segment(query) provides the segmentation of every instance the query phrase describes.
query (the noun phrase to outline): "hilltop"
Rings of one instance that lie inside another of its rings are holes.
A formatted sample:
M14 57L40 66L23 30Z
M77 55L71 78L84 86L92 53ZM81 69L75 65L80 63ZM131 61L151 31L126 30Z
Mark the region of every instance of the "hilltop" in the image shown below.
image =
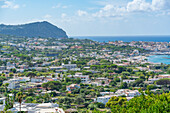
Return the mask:
M68 38L68 37L65 31L50 23L46 21L42 21L44 22L37 22L25 24L19 25L7 25L1 24L0 27L0 34L11 35L18 36L35 37L45 37L62 38Z

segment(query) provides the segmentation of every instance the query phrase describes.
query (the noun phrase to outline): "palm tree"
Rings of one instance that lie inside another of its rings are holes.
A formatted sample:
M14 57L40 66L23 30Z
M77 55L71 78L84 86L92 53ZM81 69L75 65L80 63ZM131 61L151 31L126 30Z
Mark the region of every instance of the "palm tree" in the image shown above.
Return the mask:
M8 89L7 88L9 85L9 83L7 83L3 84L3 85L5 89L5 93L7 93Z
M20 113L21 113L21 105L23 97L23 93L22 92L18 92L16 96L18 101L20 104Z

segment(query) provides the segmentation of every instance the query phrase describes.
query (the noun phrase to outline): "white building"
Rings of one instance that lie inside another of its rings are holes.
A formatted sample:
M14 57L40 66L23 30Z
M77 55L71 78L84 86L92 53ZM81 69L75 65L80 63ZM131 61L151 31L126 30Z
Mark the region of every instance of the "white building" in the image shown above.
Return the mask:
M33 77L35 78L31 78L31 82L35 83L39 83L43 82L44 78L42 77Z
M62 67L68 69L69 70L75 68L77 68L77 64L64 64L63 62Z
M3 81L3 84L8 83L9 83L8 87L6 88L11 89L16 89L20 87L20 81L17 79L9 79L11 80Z
M114 93L120 96L125 95L127 97L133 97L141 95L139 91L138 90L134 90L124 89L120 89L118 90Z
M89 75L82 75L82 73L77 73L72 77L76 78L80 78L82 83L87 83L89 80Z
M21 111L23 111L29 113L65 113L63 109L58 107L58 104L50 103L35 104L33 103L22 103L21 107ZM19 110L20 112L20 105L19 103L15 103L13 108L9 109L9 111L12 111L14 113L18 113Z
M123 82L130 83L135 81L136 80L131 80L125 79L127 80L123 80Z
M112 99L110 98L114 96L119 96L117 95L104 95L106 96L98 97L95 99L94 100L95 102L99 102L105 104L110 100L108 99Z

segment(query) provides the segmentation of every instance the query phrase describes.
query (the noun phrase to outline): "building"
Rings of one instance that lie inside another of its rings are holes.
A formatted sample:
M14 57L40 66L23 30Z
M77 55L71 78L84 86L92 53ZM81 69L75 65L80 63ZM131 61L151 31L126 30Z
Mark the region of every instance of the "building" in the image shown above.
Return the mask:
M127 80L123 80L123 82L130 83L135 81L136 80L132 80L126 79Z
M43 82L44 78L42 77L33 77L35 78L31 78L31 82L38 83L39 83Z
M166 78L170 78L170 74L161 74L163 75L158 75L158 78L161 79Z
M8 87L6 87L10 90L11 88L11 90L20 88L20 81L17 79L9 79L11 80L3 81L3 84L8 83L9 83Z
M98 65L99 63L99 61L91 60L86 64L89 65Z
M65 113L63 109L58 107L59 106L58 104L50 103L34 104L36 103L22 103L21 107L21 111L23 111L27 113ZM18 103L14 103L14 107L8 110L9 111L11 111L13 113L18 113L20 110L20 104Z
M110 82L108 78L100 77L99 77L95 79L95 82L101 83L104 82L104 84L109 84L109 82Z
M89 80L89 75L82 75L82 73L77 73L72 77L76 78L80 78L82 83L87 83Z
M6 70L6 67L4 66L0 66L0 71Z
M127 97L131 97L140 96L141 95L139 91L138 90L134 90L124 89L120 89L118 90L114 93L120 96L125 95Z
M118 97L118 95L104 95L106 96L96 97L98 98L94 99L94 102L99 102L105 104L109 101L110 98L111 100L111 97L116 96Z
M62 67L68 69L69 70L75 68L77 68L77 64L64 64L63 62Z
M67 92L68 91L70 91L78 88L79 90L80 86L81 85L76 84L72 84L66 87Z

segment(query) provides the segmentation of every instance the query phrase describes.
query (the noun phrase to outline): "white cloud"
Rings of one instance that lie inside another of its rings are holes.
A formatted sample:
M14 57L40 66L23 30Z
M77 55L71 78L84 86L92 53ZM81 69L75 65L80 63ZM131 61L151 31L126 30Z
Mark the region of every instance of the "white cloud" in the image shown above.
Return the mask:
M133 1L128 3L127 5L127 9L129 12L138 11L157 11L170 9L170 0L152 0L152 2L146 2L146 0L133 0Z
M170 0L152 0L152 6L151 6L154 11L157 10L165 10L170 9Z
M140 12L145 12L150 13L155 12L157 13L168 12L169 9L170 11L170 0L153 0L150 2L145 1L147 0L134 0L130 2L129 2L123 6L115 6L111 4L108 4L106 5L97 12L93 14L92 15L92 16L97 17L118 17L125 16L131 13L135 12L142 13ZM169 13L165 13L167 14Z
M170 12L166 13L169 15L170 15Z
M139 11L150 11L151 10L151 6L150 8L151 4L146 2L144 1L146 0L133 0L133 1L128 3L127 6L127 10L128 12Z
M107 11L113 9L113 5L109 4L107 5L103 8L101 8L105 11Z
M81 16L89 14L85 11L79 10L77 12L78 16Z
M124 13L126 12L126 8L124 7L119 7L111 5L107 5L103 8L102 8L97 12L92 15L92 16L97 17L120 17L127 14Z
M62 9L68 8L68 6L60 4L56 4L58 5L51 7L54 8L64 8Z
M67 15L64 13L62 13L61 16L63 18L65 18Z
M19 5L17 4L15 4L11 1L4 1L4 5L1 6L1 8L8 8L15 9L19 8Z
M52 16L48 14L43 17L47 19L52 17Z

